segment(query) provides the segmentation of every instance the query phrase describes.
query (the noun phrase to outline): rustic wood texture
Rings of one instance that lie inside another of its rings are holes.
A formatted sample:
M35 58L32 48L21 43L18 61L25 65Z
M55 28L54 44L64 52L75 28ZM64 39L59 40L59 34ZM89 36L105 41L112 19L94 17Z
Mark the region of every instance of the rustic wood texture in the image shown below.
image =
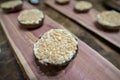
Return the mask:
M119 39L120 35L120 31L115 31L113 32L104 30L100 28L100 24L99 26L96 21L98 20L96 20L96 16L98 12L98 11L94 9L91 9L89 12L85 13L78 13L74 11L74 6L76 2L75 0L71 0L70 4L64 5L60 5L56 3L55 4L55 0L46 0L46 4L47 4L58 11L62 13L66 16L72 19L80 24L84 25L82 26L92 31L98 35L105 39L119 48L120 48L120 37Z
M1 13L0 15L1 21L2 26L5 33L11 45L15 52L15 56L21 66L23 70L27 75L28 78L32 80L57 80L55 79L60 80L84 80L119 80L120 78L120 71L114 66L109 62L101 56L95 51L80 40L78 38L79 45L78 54L72 63L66 67L59 75L53 76L48 76L43 73L36 64L35 61L32 48L34 43L39 37L39 35L49 30L49 29L58 28L63 28L62 26L52 20L47 16L45 16L44 24L40 28L32 30L27 30L20 27L18 22L17 19L19 12L18 13L6 14ZM24 9L28 9L35 8L25 2L23 7Z

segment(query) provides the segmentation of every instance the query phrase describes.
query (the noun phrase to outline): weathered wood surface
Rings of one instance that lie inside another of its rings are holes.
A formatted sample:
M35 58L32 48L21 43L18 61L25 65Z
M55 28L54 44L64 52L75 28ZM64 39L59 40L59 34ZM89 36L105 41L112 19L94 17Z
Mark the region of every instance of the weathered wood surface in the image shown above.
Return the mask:
M82 26L92 31L98 35L105 39L119 48L120 48L120 37L119 39L120 35L120 31L115 31L113 32L104 30L99 27L101 26L97 24L96 20L96 16L98 12L97 10L93 9L92 8L89 12L85 13L76 13L74 10L74 6L76 1L75 0L71 0L71 1L70 3L66 5L62 5L62 6L55 3L55 0L46 0L46 4L47 4L58 11L62 13L66 16L70 18L71 19L72 19L80 24L84 25Z
M38 38L40 34L45 32L50 29L55 28L63 28L63 27L52 20L47 16L44 16L47 18L45 18L43 26L37 29L33 30L28 30L21 28L20 27L17 21L17 17L19 13L14 13L10 14L0 14L1 22L3 29L11 45L15 52L14 55L15 55L17 60L18 60L21 67L30 79L49 80L79 80L77 79L82 80L119 80L120 76L120 71L110 63L101 56L99 54L84 43L78 39L79 43L79 51L77 56L74 60L66 69L62 71L59 75L50 77L47 76L42 72L41 71L36 64L34 59L33 52L32 47L33 49L33 44ZM33 8L32 6L27 3L24 4L24 9Z

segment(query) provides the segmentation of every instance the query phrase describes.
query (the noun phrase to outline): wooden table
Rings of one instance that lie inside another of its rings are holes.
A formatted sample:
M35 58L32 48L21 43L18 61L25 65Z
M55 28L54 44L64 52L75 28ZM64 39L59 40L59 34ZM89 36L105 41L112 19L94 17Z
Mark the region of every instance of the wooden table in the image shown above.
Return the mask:
M106 41L99 37L93 33L85 29L76 23L71 20L70 20L58 12L48 6L47 6L43 4L44 0L41 0L41 4L36 6L37 8L41 9L49 16L56 21L64 26L77 36L83 41L86 43L95 50L101 54L99 55L101 55L111 62L113 64L119 69L120 69L120 56L119 52L120 54L120 49L119 49ZM17 63L12 53L13 53L13 52L10 46L2 29L0 25L0 80L24 80L25 78L24 79L23 74L20 69L20 68ZM103 1L101 0L89 0L94 3L94 7L100 11L101 11L105 10L99 2Z

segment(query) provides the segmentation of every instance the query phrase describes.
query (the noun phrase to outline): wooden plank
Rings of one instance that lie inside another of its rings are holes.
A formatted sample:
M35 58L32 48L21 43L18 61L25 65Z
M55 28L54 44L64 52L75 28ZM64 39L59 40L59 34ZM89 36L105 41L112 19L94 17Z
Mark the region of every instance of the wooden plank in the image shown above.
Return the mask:
M83 42L77 38L79 43L79 46L78 53L74 60L61 72L58 75L54 76L48 76L43 73L40 69L38 65L36 64L34 55L33 54L33 45L36 40L38 40L40 34L41 34L51 29L56 28L62 28L64 27L57 23L47 16L45 16L44 24L39 28L37 29L31 30L27 30L20 28L19 24L17 20L17 15L18 17L19 12L15 13L8 14L0 13L0 15L2 27L11 45L15 52L14 55L18 58L16 59L20 62L20 66L24 69L24 73L26 73L27 77L31 80L119 80L120 78L120 71L114 66L109 62L101 56L95 51ZM29 4L26 2L25 1L23 8L24 9L28 9L35 8Z
M64 5L62 5L62 6L55 3L55 0L46 0L46 4L47 4L53 8L60 12L66 16L72 19L80 24L84 25L82 26L84 27L89 30L90 30L103 38L119 48L120 48L120 37L119 39L120 35L120 31L116 32L112 32L104 31L97 27L101 27L99 26L101 25L98 26L96 23L96 16L98 12L97 10L93 9L92 9L87 13L76 13L74 10L74 6L76 1L75 0L71 0L70 4Z

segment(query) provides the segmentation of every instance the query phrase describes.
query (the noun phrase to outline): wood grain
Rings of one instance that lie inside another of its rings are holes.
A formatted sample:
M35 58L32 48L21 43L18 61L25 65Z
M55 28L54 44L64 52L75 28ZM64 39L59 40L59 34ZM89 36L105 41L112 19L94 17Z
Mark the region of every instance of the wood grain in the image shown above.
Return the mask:
M43 73L37 65L34 58L33 51L33 45L36 40L38 40L40 34L41 34L51 29L56 28L62 28L64 27L54 21L46 15L45 18L44 23L40 28L32 30L27 30L20 27L18 22L17 19L19 12L15 13L8 14L0 13L0 15L2 27L11 45L15 52L15 54L14 54L19 62L20 62L21 68L23 68L27 76L30 80L119 80L120 78L120 71L114 66L109 62L101 56L95 51L83 42L77 38L79 43L79 46L78 53L75 59L62 71L57 75L55 76L48 76ZM23 8L26 9L28 9L35 8L29 4L26 2L25 1Z
M120 35L120 31L114 31L114 32L102 30L100 27L102 27L96 23L96 16L98 12L97 10L93 9L92 8L89 12L85 13L76 13L74 10L74 6L76 1L75 0L71 0L70 4L64 5L62 5L62 6L55 3L55 0L46 0L46 4L47 4L53 8L60 12L66 16L72 19L80 24L84 25L82 26L84 27L89 30L90 30L103 38L119 48L120 48L120 37L119 39Z

